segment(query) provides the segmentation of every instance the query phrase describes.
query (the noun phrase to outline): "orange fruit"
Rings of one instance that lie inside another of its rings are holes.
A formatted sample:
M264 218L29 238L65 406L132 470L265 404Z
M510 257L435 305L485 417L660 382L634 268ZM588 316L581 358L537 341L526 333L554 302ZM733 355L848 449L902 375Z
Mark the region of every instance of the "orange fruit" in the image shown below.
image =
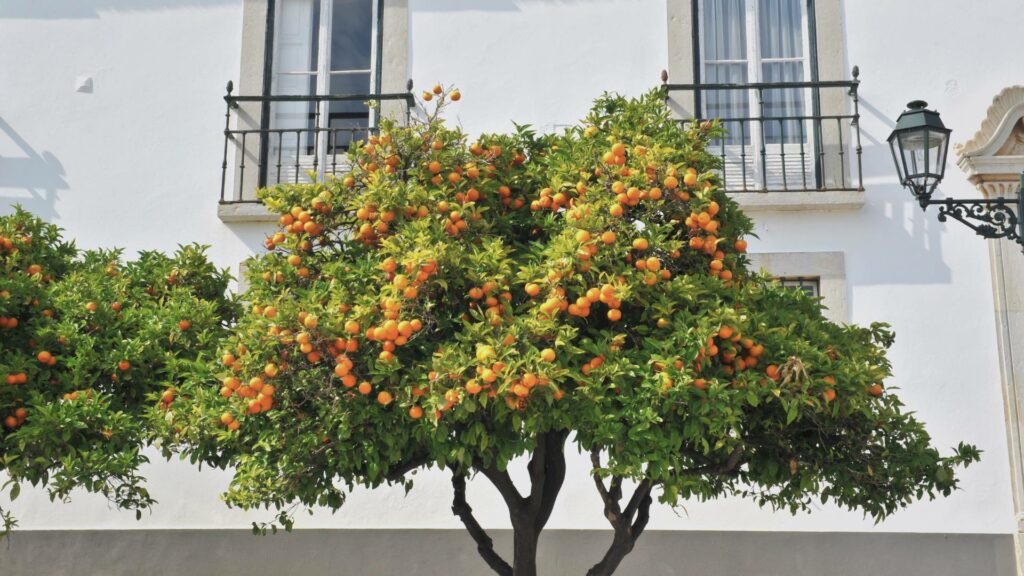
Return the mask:
M546 362L554 362L556 358L556 354L554 350L550 348L546 348L541 351L541 359Z
M380 391L377 396L377 402L382 405L385 406L389 405L393 399L391 394L387 391Z
M419 406L412 406L409 410L409 415L412 419L416 420L420 419L423 415L423 409Z

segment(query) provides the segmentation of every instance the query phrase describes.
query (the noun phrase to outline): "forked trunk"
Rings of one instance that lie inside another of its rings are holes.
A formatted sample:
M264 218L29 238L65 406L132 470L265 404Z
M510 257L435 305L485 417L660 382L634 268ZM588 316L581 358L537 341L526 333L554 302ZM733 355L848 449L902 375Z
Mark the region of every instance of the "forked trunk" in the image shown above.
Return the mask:
M513 561L511 565L498 555L490 538L476 520L465 498L465 474L456 472L452 479L455 495L452 510L462 521L477 544L478 553L498 576L537 576L537 552L539 537L550 516L565 476L564 444L567 435L566 431L553 431L537 436L533 454L528 466L532 492L527 496L522 496L515 486L506 470L500 470L494 466L481 466L476 469L492 482L504 499L509 510L514 532Z
M534 529L533 521L526 525L514 528L513 576L537 576L537 549L539 540L540 530Z

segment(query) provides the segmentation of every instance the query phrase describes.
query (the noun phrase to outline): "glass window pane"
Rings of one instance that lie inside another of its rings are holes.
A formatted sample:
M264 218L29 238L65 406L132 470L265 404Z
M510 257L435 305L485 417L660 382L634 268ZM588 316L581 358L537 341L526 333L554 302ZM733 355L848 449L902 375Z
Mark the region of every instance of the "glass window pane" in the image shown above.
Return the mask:
M723 125L729 133L725 140L727 144L750 143L750 126L748 122L739 120L727 121L731 119L741 119L750 117L749 110L750 98L748 89L738 89L736 90L711 90L704 92L705 112L705 117L723 119ZM706 64L705 69L707 83L724 84L744 84L748 82L748 71L746 63L737 64Z
M767 118L792 118L806 115L805 98L805 90L801 88L764 89L763 98L763 115ZM800 120L766 120L764 124L765 142L774 144L807 141L806 127L802 128ZM762 81L768 83L785 82L800 82L804 80L804 68L802 62L762 62Z
M743 60L747 59L746 50L745 0L705 0L703 7L704 54L706 60Z
M809 296L814 297L819 297L820 293L820 279L815 277L778 277L774 279L783 287L802 291Z
M333 0L331 43L331 70L368 70L370 66L370 57L372 37L372 10L373 0Z
M803 56L801 0L761 0L759 7L759 19L760 53L762 58L798 58Z
M320 0L281 0L278 9L278 19L276 25L276 42L274 60L274 68L276 73L295 72L312 72L317 70L318 42L320 14Z

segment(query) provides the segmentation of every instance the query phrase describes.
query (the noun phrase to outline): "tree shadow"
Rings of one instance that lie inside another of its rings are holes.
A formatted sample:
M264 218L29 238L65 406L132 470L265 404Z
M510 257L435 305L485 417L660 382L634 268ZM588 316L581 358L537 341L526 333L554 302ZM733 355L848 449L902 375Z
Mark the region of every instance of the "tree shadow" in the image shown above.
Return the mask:
M26 142L4 119L0 117L0 150L10 149L8 142L13 143L17 151L14 155L0 154L0 200L3 204L0 210L8 212L14 204L19 204L46 220L51 221L57 216L55 208L58 190L68 190L64 168L58 158L49 151L37 151ZM26 193L12 193L16 190Z
M234 4L238 0L3 0L0 4L0 18L23 19L86 19L99 18L102 11L127 12L136 12L162 10L178 7L198 7L228 4Z

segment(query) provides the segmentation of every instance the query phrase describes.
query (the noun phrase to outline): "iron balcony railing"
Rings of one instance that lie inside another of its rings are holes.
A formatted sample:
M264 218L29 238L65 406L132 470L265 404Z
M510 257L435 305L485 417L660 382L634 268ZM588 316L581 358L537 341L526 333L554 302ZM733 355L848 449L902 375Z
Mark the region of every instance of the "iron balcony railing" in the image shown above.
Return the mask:
M223 156L220 203L256 203L255 189L282 183L308 181L311 172L319 177L349 170L347 153L350 145L366 139L377 131L377 119L382 114L384 102L398 102L407 120L415 101L409 85L405 93L308 95L280 95L254 96L232 95L233 82L227 84ZM368 101L380 104L375 111L368 105Z
M858 68L853 67L853 80L730 84L670 84L664 72L662 76L667 100L686 125L711 119L719 119L728 134L711 142L710 151L721 158L723 186L729 192L754 192L863 191L862 154L859 123Z

